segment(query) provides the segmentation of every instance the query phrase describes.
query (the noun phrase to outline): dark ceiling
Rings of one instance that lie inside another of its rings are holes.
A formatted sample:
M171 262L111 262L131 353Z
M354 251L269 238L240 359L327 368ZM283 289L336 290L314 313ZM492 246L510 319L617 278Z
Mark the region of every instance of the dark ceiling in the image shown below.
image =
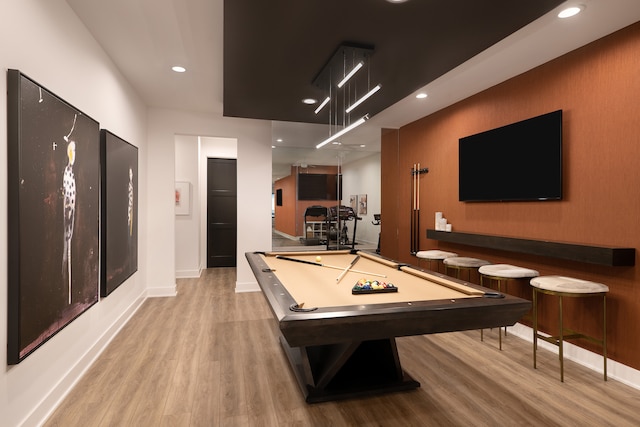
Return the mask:
M411 0L396 4L380 0L224 0L224 116L310 123L327 123L328 115L314 113L315 106L304 105L301 99L309 97L321 100L328 92L314 84L314 80L342 43L353 43L372 47L366 75L372 86L380 83L383 88L352 113L373 116L558 6L564 0Z

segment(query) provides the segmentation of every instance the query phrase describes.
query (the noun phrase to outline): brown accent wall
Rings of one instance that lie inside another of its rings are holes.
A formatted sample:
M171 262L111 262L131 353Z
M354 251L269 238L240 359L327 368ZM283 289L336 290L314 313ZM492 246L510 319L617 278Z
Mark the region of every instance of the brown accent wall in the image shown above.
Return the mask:
M297 185L296 174L301 173L326 174L337 174L338 168L334 166L314 166L307 168L300 168L292 166L290 175L274 182L274 192L281 188L283 195L283 206L276 206L274 214L275 218L274 223L275 230L285 233L291 236L303 236L304 232L304 214L307 208L315 205L329 207L336 206L338 202L325 200L301 201L297 201Z
M399 237L401 232L408 237L409 233L408 229L401 229L408 226L410 217L410 205L401 208L397 205L403 201L410 204L410 170L402 174L399 169L399 130L383 130L381 136L381 219L380 242L380 253L392 259L400 260L400 252L409 252L409 246L405 246L405 251L400 251Z
M282 206L275 206L274 215L274 228L279 231L287 234L291 236L296 236L295 224L296 203L297 201L296 196L297 192L296 185L296 179L295 175L290 175L278 180L274 184L274 193L278 190L282 190Z
M640 191L640 22L402 128L395 138L392 133L382 134L382 254L402 261L415 263L416 259L410 254L410 171L413 163L419 162L430 171L420 178L421 218L420 247L451 250L465 256L480 257L496 263L508 263L536 269L543 275L559 274L605 283L610 287L607 305L608 354L610 358L636 369L640 369L640 259ZM458 201L458 139L466 136L553 111L563 109L563 137L564 197L562 201L524 202L463 203ZM435 211L442 211L455 231L587 244L636 248L636 267L608 267L443 243L426 239L425 229L433 227ZM601 336L601 299L565 299L565 324L572 328ZM540 312L543 331L556 333L557 304L555 299L544 296ZM531 300L531 291L527 284L514 284L508 290L513 293ZM580 346L591 349L590 343L576 342Z

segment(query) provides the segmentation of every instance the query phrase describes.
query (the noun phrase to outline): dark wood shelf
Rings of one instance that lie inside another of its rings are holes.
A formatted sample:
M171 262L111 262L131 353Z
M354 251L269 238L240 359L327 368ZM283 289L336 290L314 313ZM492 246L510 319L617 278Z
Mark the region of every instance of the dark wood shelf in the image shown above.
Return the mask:
M427 238L444 242L522 253L594 264L613 266L635 266L635 248L628 248L584 245L578 244L526 239L458 232L447 232L427 229Z

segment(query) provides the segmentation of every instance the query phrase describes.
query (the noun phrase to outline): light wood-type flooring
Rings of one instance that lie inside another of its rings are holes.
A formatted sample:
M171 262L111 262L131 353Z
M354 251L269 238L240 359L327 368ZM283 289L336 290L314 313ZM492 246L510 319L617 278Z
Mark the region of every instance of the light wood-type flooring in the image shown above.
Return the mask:
M398 338L398 346L403 367L422 384L417 390L337 402L305 404L276 336L277 331L270 311L261 293L234 294L235 268L205 269L200 279L178 279L178 297L148 299L48 420L46 426L489 426L640 426L640 392L613 380L603 381L602 375L567 360L565 368L565 383L559 382L558 356L545 350L539 350L538 370L532 369L532 344L511 335L505 339L503 352L497 349L497 330L485 331L485 342L480 342L478 331Z

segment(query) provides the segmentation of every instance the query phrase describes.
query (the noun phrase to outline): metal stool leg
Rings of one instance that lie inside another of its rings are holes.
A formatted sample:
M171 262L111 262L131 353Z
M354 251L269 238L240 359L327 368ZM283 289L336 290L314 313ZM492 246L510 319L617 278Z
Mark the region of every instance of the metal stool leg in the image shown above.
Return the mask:
M537 359L536 361L537 343L538 334L537 321L537 294L538 294L535 287L533 290L533 298L532 296L533 302L533 366L536 370L536 365Z
M480 275L480 285L483 286L484 286L484 276L482 275ZM483 341L483 329L480 329L481 341Z
M502 328L498 328L498 342L500 346L500 350L502 350ZM502 288L501 283L502 283L502 279L498 279L498 293L502 292ZM507 281L510 279L505 279L504 286L504 292L507 293ZM506 338L507 334L507 328L505 325L504 330L504 335Z
M499 350L502 350L502 328L500 327L498 327L499 337ZM501 281L499 278L497 281L497 290L499 294L501 291ZM505 336L506 334L506 326L505 328Z
M559 352L560 366L561 382L564 382L563 367L564 367L563 360L563 311L562 296L559 296Z
M607 381L607 358L606 335L606 329L607 331L606 324L606 294L604 294L603 297L603 340L602 344L603 352L603 357L604 369L603 367L604 375L604 381Z

